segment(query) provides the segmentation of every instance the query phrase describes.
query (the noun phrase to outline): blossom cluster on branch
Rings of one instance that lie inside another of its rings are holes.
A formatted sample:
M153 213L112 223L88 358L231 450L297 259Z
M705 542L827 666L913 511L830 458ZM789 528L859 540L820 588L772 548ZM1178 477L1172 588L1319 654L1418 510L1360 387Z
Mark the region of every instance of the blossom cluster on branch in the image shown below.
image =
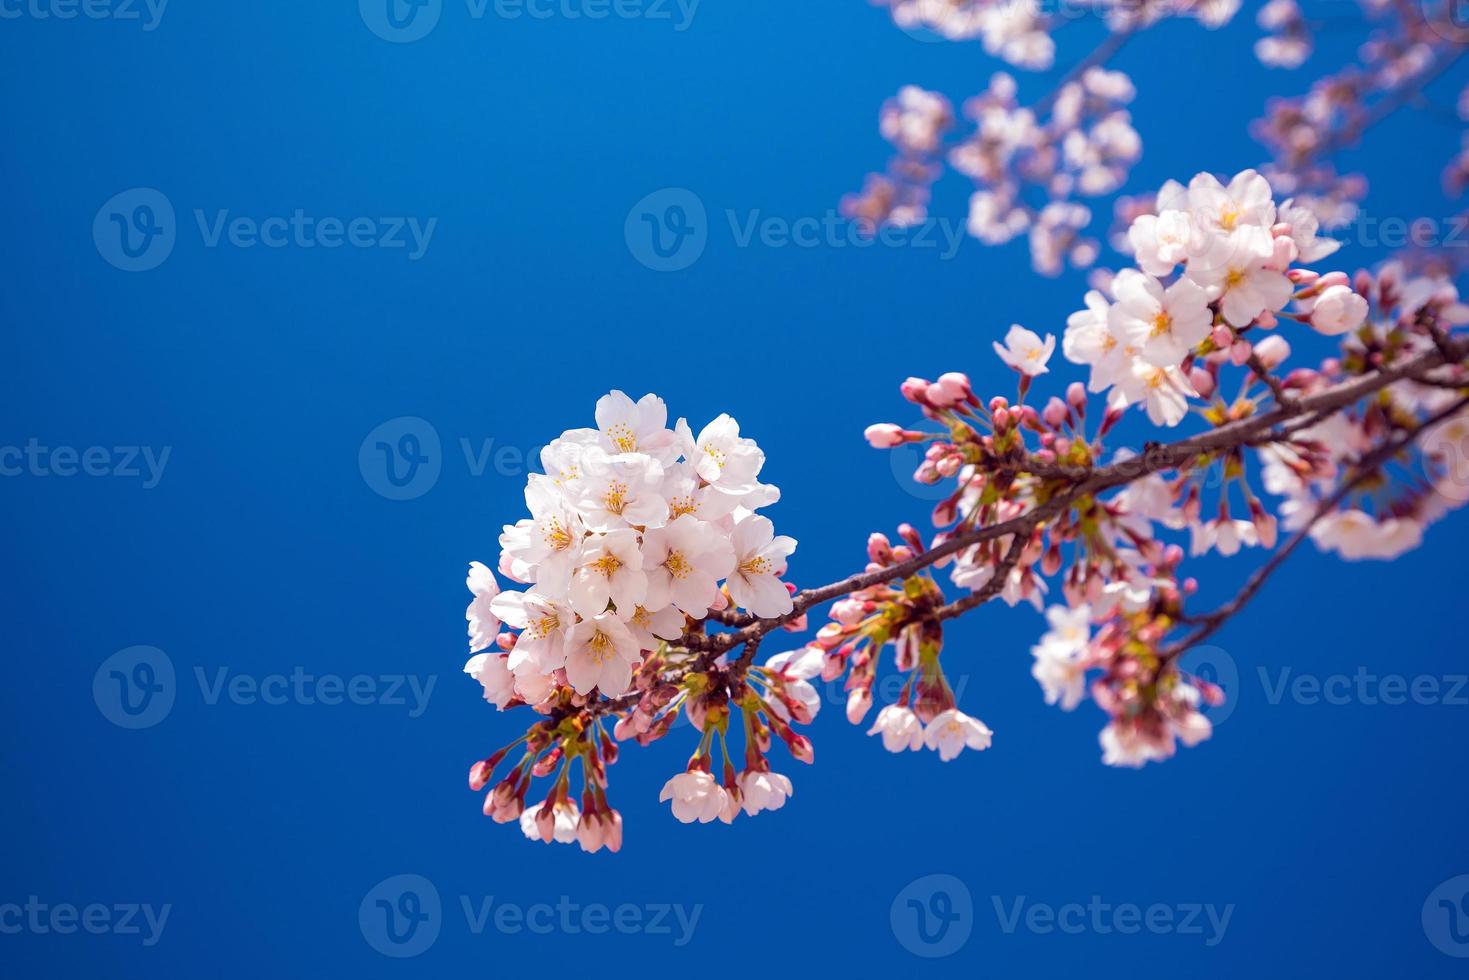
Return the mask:
M948 97L910 84L882 107L880 130L896 151L884 173L868 175L861 191L841 200L842 213L868 231L881 224L907 226L926 219L933 188L948 167L974 181L967 230L985 244L998 245L1026 235L1034 270L1055 277L1067 266L1090 267L1101 255L1099 240L1086 232L1093 221L1089 200L1117 192L1141 154L1143 141L1125 108L1136 94L1127 75L1102 68L1135 35L1168 14L1192 15L1211 28L1227 22L1237 10L1237 2L1103 4L1086 12L1101 12L1111 33L1044 98L1029 107L1018 104L1016 81L1004 72L993 76L985 92L963 102L963 116L974 128L963 135ZM1273 99L1251 130L1272 156L1260 169L1277 191L1311 212L1325 229L1339 229L1354 220L1368 188L1364 176L1338 172L1330 157L1405 104L1428 110L1421 91L1469 50L1469 30L1460 25L1448 0L1362 0L1361 40L1355 60L1317 79L1303 96ZM1054 49L1051 34L1073 19L1066 10L1044 17L1033 3L1006 0L879 0L905 29L924 27L952 40L982 37L989 52L1024 70L1049 69ZM1311 56L1320 20L1312 20L1295 0L1270 0L1257 11L1257 22L1266 33L1255 45L1256 56L1268 66L1296 69ZM1446 192L1456 197L1469 180L1469 150L1449 161L1443 177ZM1123 197L1114 204L1124 228L1139 214L1162 209L1153 198ZM1440 250L1416 249L1404 258L1425 270L1441 271L1455 258ZM1114 234L1108 241L1124 255L1131 254L1126 238Z
M523 735L472 766L469 781L496 822L519 821L527 837L616 850L622 845L622 816L608 803L608 770L628 740L647 746L688 720L694 753L660 795L681 822L728 822L785 806L795 786L769 762L776 739L797 761L813 762L814 746L802 732L822 706L816 682L844 683L847 720L867 728L892 753L929 748L946 761L991 747L994 732L960 707L945 667L945 625L994 599L1044 610L1048 627L1034 644L1032 671L1047 701L1070 711L1089 697L1108 717L1099 737L1106 764L1137 767L1208 739L1220 688L1185 671L1180 657L1240 611L1303 540L1348 558L1390 558L1420 543L1426 527L1469 499L1469 335L1469 312L1448 280L1409 277L1399 266L1356 275L1310 268L1333 253L1308 209L1277 199L1266 178L1250 170L1223 181L1207 173L1163 188L1156 213L1140 214L1125 231L1139 265L1098 284L1058 340L1015 325L994 350L1018 375L1014 395L979 396L964 373L905 381L899 390L924 421L870 425L865 436L873 447L925 446L915 480L953 488L932 510L932 534L908 525L868 538L865 568L842 581L800 591L781 582L793 543L756 512L778 496L757 480L765 457L726 415L695 436L682 419L670 431L662 400L613 392L596 405L597 429L570 430L548 447L525 493L532 517L504 529L499 574L527 588L502 592L488 567L470 566L470 672L500 710L525 708L536 716ZM1198 586L1182 569L1187 556L1247 548L1272 550L1230 603L1199 613L1188 605ZM1167 431L1194 417L1199 430L1177 441L1110 447L1131 407ZM829 619L805 646L757 661L761 645L776 632L805 630L808 610L829 601ZM1088 373L1040 403L1032 392L1048 382L1056 350ZM1340 344L1326 359L1290 367L1293 346L1326 335ZM877 679L892 670L903 680L893 703L876 705ZM528 803L534 779L551 779L545 797ZM569 782L576 759L583 779L579 802ZM960 597L950 599L935 574L943 569ZM520 759L491 787L497 768L518 751Z

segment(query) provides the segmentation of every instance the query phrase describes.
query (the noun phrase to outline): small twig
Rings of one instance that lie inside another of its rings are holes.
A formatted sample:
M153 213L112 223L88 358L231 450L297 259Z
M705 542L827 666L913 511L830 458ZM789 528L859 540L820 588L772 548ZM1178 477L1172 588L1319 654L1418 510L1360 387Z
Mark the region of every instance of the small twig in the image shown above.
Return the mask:
M1233 599L1205 615L1187 618L1187 622L1201 624L1197 630L1165 649L1160 656L1166 663L1211 636L1221 628L1226 621L1241 611L1260 590L1268 579L1309 535L1319 521L1329 514L1355 489L1411 443L1426 429L1455 414L1469 405L1469 397L1465 397L1398 437L1382 444L1355 465L1356 473L1332 494L1321 502L1308 521L1252 575Z

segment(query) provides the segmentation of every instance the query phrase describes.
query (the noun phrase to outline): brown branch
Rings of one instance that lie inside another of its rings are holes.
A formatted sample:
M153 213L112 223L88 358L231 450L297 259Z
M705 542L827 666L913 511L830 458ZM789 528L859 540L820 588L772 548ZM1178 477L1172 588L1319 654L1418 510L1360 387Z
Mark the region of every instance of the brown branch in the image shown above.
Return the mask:
M1201 454L1276 441L1284 437L1275 427L1302 417L1321 418L1403 379L1416 377L1445 364L1445 353L1436 348L1311 395L1298 398L1259 415L1233 422L1171 444L1151 444L1143 454L1099 468L1059 468L1063 475L1077 482L1045 503L1018 517L962 533L904 562L795 594L792 612L776 618L757 620L740 629L707 637L709 650L724 651L766 634L798 618L814 605L886 582L905 579L973 545L1013 534L1028 535L1037 527L1061 513L1079 499L1121 486L1156 472L1171 469ZM1451 352L1461 359L1469 350L1469 339L1454 340Z
M1272 373L1262 360L1257 352L1252 351L1246 363L1256 377L1263 381L1269 388L1278 404L1287 404L1291 399L1291 395L1285 388L1283 382Z
M1037 477L1071 479L1073 484L1033 509L1012 519L964 532L908 560L795 594L791 612L779 617L752 620L734 631L710 634L690 631L678 644L700 655L681 671L664 678L671 683L691 671L708 670L725 653L743 644L745 648L734 665L741 672L749 667L761 639L826 601L877 585L909 578L950 556L987 541L1015 535L992 578L974 593L934 610L933 616L945 620L957 617L987 602L1001 591L1036 529L1064 512L1077 501L1177 466L1202 454L1286 440L1290 434L1405 378L1417 378L1469 354L1469 338L1462 338L1344 382L1317 393L1289 400L1258 416L1241 419L1170 444L1149 444L1144 453L1100 468L1033 465ZM1269 575L1298 545L1304 530L1293 537L1250 581L1248 594L1236 600L1241 608ZM590 706L593 716L630 709L642 696L636 693ZM1197 621L1210 624L1183 643L1186 648L1219 628L1209 621L1218 611ZM1365 476L1360 474L1327 502L1328 510ZM733 616L707 617L722 623ZM1219 616L1221 625L1231 612Z
M1469 398L1463 398L1396 438L1389 440L1364 457L1354 466L1355 474L1320 503L1308 521L1263 565L1253 573L1233 599L1205 615L1189 620L1202 625L1197 630L1166 648L1159 656L1164 662L1171 660L1214 634L1232 617L1241 611L1261 589L1267 580L1304 541L1319 521L1333 511L1354 490L1410 444L1426 429L1455 414L1469 405Z
M1448 57L1438 57L1430 67L1387 93L1375 103L1364 118L1356 125L1340 131L1306 155L1307 160L1318 159L1331 155L1357 142L1365 132L1392 115L1399 109L1408 104L1430 84L1443 74L1469 50L1463 44L1450 44L1442 45L1437 53Z

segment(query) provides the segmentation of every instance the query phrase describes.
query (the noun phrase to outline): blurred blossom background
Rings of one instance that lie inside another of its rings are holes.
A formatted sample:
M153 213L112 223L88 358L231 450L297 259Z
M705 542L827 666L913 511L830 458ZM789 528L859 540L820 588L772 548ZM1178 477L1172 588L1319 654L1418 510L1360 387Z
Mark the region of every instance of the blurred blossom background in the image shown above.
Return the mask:
M602 18L571 2L544 18L445 0L416 14L439 19L414 41L369 5L262 2L245 5L168 4L159 17L58 17L45 3L0 7L0 78L5 85L0 307L0 443L28 461L0 476L6 547L17 569L0 596L11 676L0 689L7 804L0 815L0 956L8 975L448 975L476 971L675 969L713 978L794 969L871 976L924 963L988 976L1131 975L1140 962L1191 975L1457 975L1469 947L1465 835L1469 670L1459 618L1465 526L1452 516L1396 563L1348 563L1305 549L1213 643L1231 704L1212 741L1141 772L1102 767L1094 705L1066 715L1044 705L1027 653L1046 625L1032 609L994 605L949 627L946 667L995 746L944 765L933 753L894 755L843 721L835 695L813 727L817 765L777 764L796 784L790 806L729 827L679 825L656 796L696 744L687 728L623 758L614 775L627 835L620 856L541 846L484 819L464 771L522 729L463 675L466 562L494 563L500 526L522 516L525 458L564 429L589 424L597 396L655 391L696 427L728 411L769 456L762 476L784 490L770 517L800 543L787 578L813 586L861 569L867 533L926 522L935 494L861 439L872 421L913 422L896 389L905 376L968 371L978 392L1011 394L1014 377L989 349L1012 322L1059 336L1087 287L1084 270L1037 276L1024 237L997 247L964 236L973 185L950 171L932 186L929 233L873 240L852 233L837 207L889 158L878 109L909 83L962 102L1006 66L977 42L940 42L861 2L645 4ZM1357 5L1331 1L1300 71L1261 66L1254 5L1215 31L1185 17L1154 25L1110 59L1137 87L1128 111L1144 149L1119 192L1144 195L1203 170L1230 174L1270 158L1249 130L1272 96L1293 95L1350 58L1362 38ZM1469 69L1459 65L1337 160L1371 181L1362 212L1378 220L1432 217L1469 247L1440 178L1462 143L1455 105ZM1181 929L1036 928L1013 909L1093 901L1234 910L1218 938ZM105 707L109 657L141 644L163 651L174 672L172 705L148 727L127 728ZM172 906L153 945L123 930L34 928L22 909L33 896L47 904ZM640 908L639 927L529 929L476 920L484 906L558 904ZM1330 703L1280 692L1281 675L1435 677L1440 697L1388 704L1370 684ZM1055 68L1015 74L1020 104L1037 102L1107 35L1100 18L1080 16L1056 34ZM1263 553L1189 560L1205 609L1229 597ZM379 903L436 934L408 957L383 954L371 923ZM1385 260L1396 243L1355 223L1326 267L1352 270ZM295 674L372 682L338 705L296 693ZM399 874L430 881L438 910L374 890ZM236 677L289 681L277 705L227 686ZM691 927L650 925L657 906L702 910ZM56 449L107 449L88 474ZM1462 927L1445 937L1424 926L1431 906ZM404 467L387 480L376 442L394 446ZM1304 353L1331 343L1300 330L1291 340ZM1046 382L1084 377L1058 357ZM1090 201L1103 239L1112 199Z

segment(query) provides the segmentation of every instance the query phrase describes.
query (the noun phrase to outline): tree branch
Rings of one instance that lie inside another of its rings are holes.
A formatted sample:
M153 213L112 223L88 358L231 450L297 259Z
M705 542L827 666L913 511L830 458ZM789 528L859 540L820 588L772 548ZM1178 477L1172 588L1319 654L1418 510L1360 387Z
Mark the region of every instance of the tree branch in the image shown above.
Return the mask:
M1200 624L1200 628L1166 648L1159 657L1167 662L1216 633L1229 619L1241 611L1261 589L1267 580L1309 535L1319 521L1329 514L1354 490L1410 444L1425 430L1469 406L1469 398L1463 398L1395 439L1388 440L1355 464L1356 473L1319 504L1308 521L1251 576L1233 599L1207 614L1190 621Z

